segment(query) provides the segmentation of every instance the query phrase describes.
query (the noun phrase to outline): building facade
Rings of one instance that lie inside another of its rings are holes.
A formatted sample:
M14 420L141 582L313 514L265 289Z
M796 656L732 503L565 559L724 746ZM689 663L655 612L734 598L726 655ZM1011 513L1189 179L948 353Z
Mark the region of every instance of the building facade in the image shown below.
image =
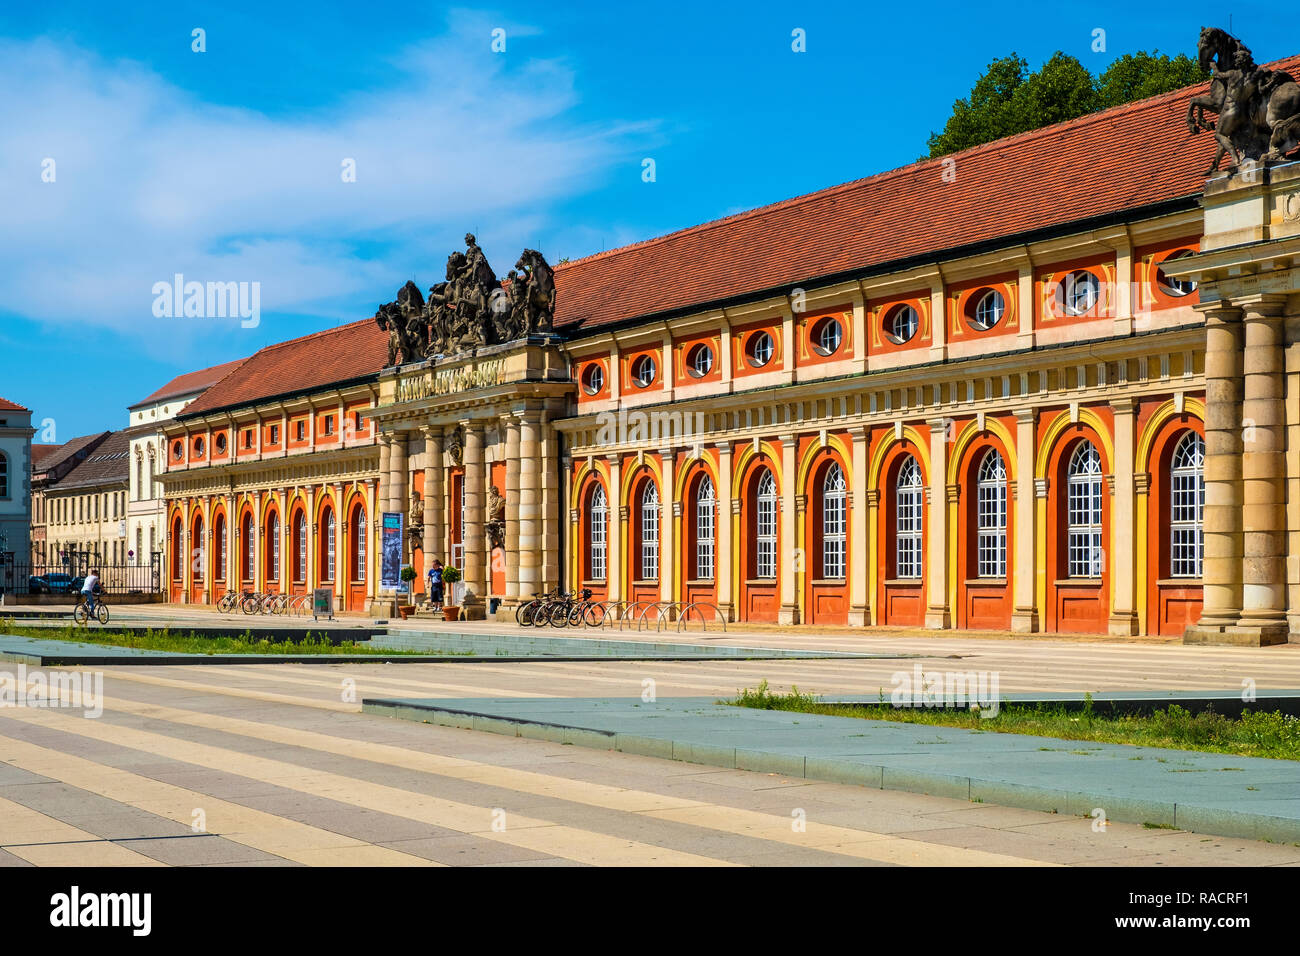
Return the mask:
M129 564L147 566L162 554L166 520L166 510L158 475L163 469L163 450L166 445L162 424L173 419L208 389L237 368L240 362L236 361L179 376L128 409L129 425L133 432L130 446L126 537L128 542L127 559Z
M31 440L35 432L31 425L31 410L10 401L0 398L0 567L10 568L17 562L23 562L31 549Z
M479 617L556 586L590 588L601 600L737 621L1170 636L1265 644L1299 632L1300 547L1300 373L1291 368L1292 323L1300 330L1292 225L1300 214L1292 166L1205 181L1206 151L1180 121L1189 92L1181 90L556 267L553 329L429 358L392 330L395 318L436 314L407 289L376 318L272 348L166 425L169 564L177 600L211 601L226 587L299 591L330 583L346 609L386 611L392 599L377 583L381 514L406 515L402 560L420 573L434 554L464 568L466 613ZM336 414L356 429L351 439L324 441L322 414ZM471 236L459 263L484 262Z
M129 450L132 434L129 430L93 436L93 440L68 443L81 450L65 459L71 466L55 480L44 482L42 509L45 515L46 567L80 575L92 567L102 567L107 583L116 587L126 583L125 575L109 580L107 568L126 566L128 546L126 531Z

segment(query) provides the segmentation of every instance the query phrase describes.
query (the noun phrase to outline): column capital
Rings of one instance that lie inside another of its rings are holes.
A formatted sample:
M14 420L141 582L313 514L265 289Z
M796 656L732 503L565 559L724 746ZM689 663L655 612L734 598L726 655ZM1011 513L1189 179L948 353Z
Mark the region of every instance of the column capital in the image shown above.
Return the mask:
M1287 296L1282 294L1274 293L1261 293L1248 296L1238 297L1233 300L1235 305L1243 311L1246 319L1252 319L1281 316L1285 311Z
M1111 399L1109 404L1113 412L1118 415L1133 415L1135 408L1135 400L1130 396L1122 396Z
M1216 301L1202 302L1192 307L1206 317L1207 323L1214 323L1221 324L1239 321L1242 316L1242 309L1234 303L1221 299Z
M1033 406L1028 408L1018 408L1013 413L1016 421L1020 424L1036 424L1039 414L1038 409Z
M1149 493L1150 487L1151 477L1150 473L1138 473L1133 476L1134 491L1137 495L1145 495Z

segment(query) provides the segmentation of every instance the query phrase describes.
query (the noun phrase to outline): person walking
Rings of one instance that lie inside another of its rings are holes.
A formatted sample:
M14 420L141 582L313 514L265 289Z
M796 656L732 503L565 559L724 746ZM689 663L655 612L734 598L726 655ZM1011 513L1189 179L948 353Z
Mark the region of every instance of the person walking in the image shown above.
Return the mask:
M436 611L443 607L444 594L444 584L442 578L442 562L435 558L428 572L428 590L430 603Z

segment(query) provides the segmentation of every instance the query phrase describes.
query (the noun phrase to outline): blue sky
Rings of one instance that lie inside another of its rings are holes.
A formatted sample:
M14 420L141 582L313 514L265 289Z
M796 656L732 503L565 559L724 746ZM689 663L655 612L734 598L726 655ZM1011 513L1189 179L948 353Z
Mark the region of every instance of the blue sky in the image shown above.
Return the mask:
M1095 69L1138 49L1193 53L1200 25L1228 25L1217 3L1187 3L1177 12L1128 3L895 4L809 3L502 4L482 8L374 3L191 5L147 2L131 4L8 4L0 13L0 392L54 422L56 440L126 424L126 406L183 372L250 354L266 344L371 315L408 278L431 285L467 230L473 231L501 274L528 244L553 260L584 255L913 162L990 59L1016 50L1036 66L1060 48ZM190 280L260 282L261 323L248 329L235 319L154 317L152 286L178 273ZM1235 5L1232 26L1262 61L1300 52L1289 23L1261 3ZM790 50L795 28L806 31L806 53ZM206 53L191 50L194 28L205 30ZM645 158L656 161L656 182L641 181ZM340 165L355 160L356 182L343 183ZM1106 31L1104 54L1091 51L1097 28ZM497 28L505 30L505 52L490 49ZM46 159L54 160L54 182L41 181Z

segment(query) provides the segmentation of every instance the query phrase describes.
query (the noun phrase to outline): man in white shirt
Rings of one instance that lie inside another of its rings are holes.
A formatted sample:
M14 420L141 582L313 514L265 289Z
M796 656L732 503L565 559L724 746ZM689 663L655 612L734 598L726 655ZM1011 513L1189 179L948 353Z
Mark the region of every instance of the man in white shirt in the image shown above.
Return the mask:
M86 601L88 614L93 614L95 610L95 594L98 589L100 581L99 575L97 569L92 569L85 579L83 584L82 593Z

